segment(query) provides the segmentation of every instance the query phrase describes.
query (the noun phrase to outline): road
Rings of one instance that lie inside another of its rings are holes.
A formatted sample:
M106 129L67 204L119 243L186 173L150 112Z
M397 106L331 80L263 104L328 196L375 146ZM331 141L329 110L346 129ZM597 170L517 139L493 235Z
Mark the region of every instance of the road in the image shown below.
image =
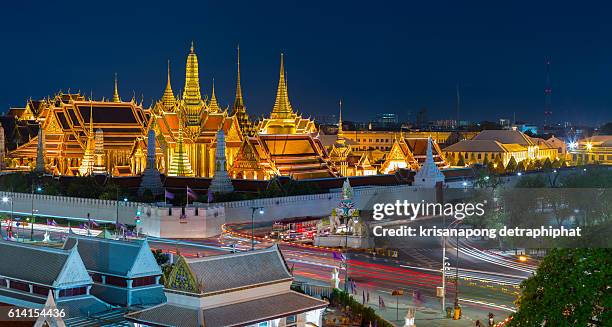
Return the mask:
M442 284L441 269L442 250L429 244L429 248L399 247L395 244L395 248L399 248L398 258L376 255L358 251L347 252L348 276L356 285L356 299L369 298L368 304L388 320L400 324L406 309L410 305L417 305L417 322L432 321L432 326L443 326L447 320L438 320L442 315L442 308L440 299L436 297L436 288ZM458 262L456 256L456 243L448 239L447 254L452 264L446 284L447 306L452 306L456 290L454 278L456 262L459 266L459 300L464 310L463 322L483 321L489 311L502 319L512 312L514 307L513 302L519 294L516 286L520 281L529 276L535 267L528 263L518 263L509 257L488 251L480 250L469 242L461 241ZM297 280L324 286L329 285L333 269L341 267L341 262L333 258L333 250L286 243L278 243L283 255ZM152 248L159 248L165 251L190 257L217 255L234 251L248 251L251 247L251 241L248 237L250 226L244 225L236 228L238 233L243 229L247 230L246 235L237 236L226 233L216 238L201 240L172 240L147 238ZM256 241L255 248L271 247L272 241L261 238ZM34 235L35 240L42 240L44 232L36 228ZM396 289L403 289L405 296L394 297L390 294ZM59 240L64 234L60 231L51 232L52 239ZM262 236L265 229L256 228L256 236ZM29 239L29 231L22 230L20 234ZM385 302L385 308L379 307L379 297ZM347 270L340 268L342 281ZM85 230L72 229L85 235ZM49 228L40 224L41 229Z

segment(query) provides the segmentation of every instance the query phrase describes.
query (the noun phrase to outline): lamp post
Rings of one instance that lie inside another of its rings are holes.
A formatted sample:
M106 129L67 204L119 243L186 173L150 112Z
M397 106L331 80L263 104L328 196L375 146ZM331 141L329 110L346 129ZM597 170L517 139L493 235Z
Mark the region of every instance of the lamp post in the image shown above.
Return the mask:
M7 238L8 238L12 235L10 235L12 232L13 212L13 201L12 197L10 198L5 196L2 198L2 202L5 203L9 202L10 200L11 206L10 219L8 228L7 229Z
M251 232L251 240L252 246L251 250L255 250L254 233L254 215L256 210L259 210L259 214L262 215L263 215L264 211L264 208L262 207L251 207L252 211L251 219L252 221Z
M31 226L30 241L33 241L34 227L35 220L34 215L34 191L35 191L34 187L34 183L32 183L31 188L31 217L30 222ZM43 189L39 186L36 187L36 192L41 192L42 190Z

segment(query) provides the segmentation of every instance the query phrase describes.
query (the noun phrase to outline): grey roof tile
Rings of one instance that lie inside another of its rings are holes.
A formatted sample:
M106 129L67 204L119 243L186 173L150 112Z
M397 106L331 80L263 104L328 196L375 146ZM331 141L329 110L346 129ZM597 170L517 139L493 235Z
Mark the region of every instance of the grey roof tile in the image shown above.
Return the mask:
M194 259L188 259L187 261L196 278L203 286L204 293L221 291L283 280L292 278L292 277L277 246L273 246L268 249Z
M58 277L62 270L69 255L69 251L42 247L7 241L0 241L0 275L32 282L51 286Z

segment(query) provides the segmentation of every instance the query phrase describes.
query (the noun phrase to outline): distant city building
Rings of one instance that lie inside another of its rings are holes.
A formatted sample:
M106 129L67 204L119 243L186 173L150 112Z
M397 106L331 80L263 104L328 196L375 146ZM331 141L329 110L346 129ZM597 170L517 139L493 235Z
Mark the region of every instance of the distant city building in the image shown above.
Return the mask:
M277 245L270 248L240 253L190 259L179 257L165 283L168 302L163 304L127 314L126 319L142 326L231 326L322 326L322 312L327 306L327 302L290 290L293 277L283 258Z
M510 129L512 124L511 120L509 119L502 118L498 120L498 124L504 129Z
M538 127L537 125L529 124L522 124L518 126L518 130L522 132L522 133L526 133L528 132L535 135L536 134L538 134Z
M378 113L376 116L376 122L382 125L382 126L393 125L398 124L399 120L397 114L393 113Z

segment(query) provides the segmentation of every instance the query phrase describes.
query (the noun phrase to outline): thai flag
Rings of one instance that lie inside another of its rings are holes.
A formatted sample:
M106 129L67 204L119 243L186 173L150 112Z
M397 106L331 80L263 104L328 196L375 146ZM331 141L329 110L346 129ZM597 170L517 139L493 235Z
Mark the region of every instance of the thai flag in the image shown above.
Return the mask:
M172 199L170 200L174 199L175 195L174 194L170 192L165 189L164 188L165 192L165 198L168 199Z
M333 259L336 260L346 261L346 257L343 254L343 253L338 252L334 251L333 254Z
M188 187L190 186L187 186L187 196L193 200L197 199L198 196L197 195L193 190Z

